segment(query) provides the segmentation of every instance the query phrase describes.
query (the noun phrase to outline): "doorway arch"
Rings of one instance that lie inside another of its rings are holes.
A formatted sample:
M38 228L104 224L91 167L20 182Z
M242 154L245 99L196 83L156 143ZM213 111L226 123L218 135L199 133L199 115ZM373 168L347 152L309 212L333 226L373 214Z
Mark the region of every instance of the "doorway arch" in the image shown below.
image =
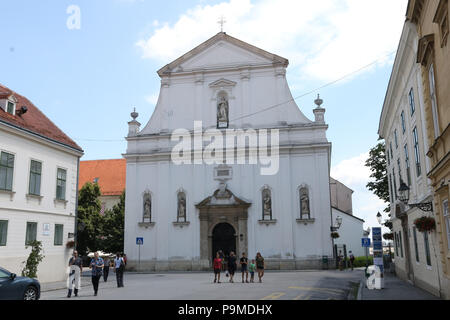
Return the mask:
M235 229L231 224L227 223L218 223L214 228L212 234L212 257L215 258L216 253L220 250L222 250L226 257L230 254L231 250L236 253L236 233Z

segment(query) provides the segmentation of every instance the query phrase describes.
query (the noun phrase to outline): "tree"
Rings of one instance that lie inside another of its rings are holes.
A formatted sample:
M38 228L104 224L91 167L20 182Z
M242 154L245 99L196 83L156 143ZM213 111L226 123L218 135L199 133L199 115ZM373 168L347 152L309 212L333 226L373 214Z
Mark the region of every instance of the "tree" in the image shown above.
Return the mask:
M125 190L121 196L118 204L114 205L113 210L107 210L103 218L102 231L102 238L101 242L102 250L109 253L124 252L124 223L125 201Z
M97 183L92 183L88 182L83 186L79 192L78 209L78 220L77 241L76 248L80 255L85 255L90 251L96 251L100 249L100 241L102 226L102 218L99 213L101 209L101 203L99 199L101 195L100 188Z
M365 166L370 168L371 173L370 178L375 179L369 182L366 187L382 200L384 200L388 205L383 211L390 214L390 200L389 189L386 159L385 144L383 141L378 143L375 147L371 149L369 153L369 157L366 161ZM392 223L388 220L383 224L392 231Z
M42 243L39 241L34 241L30 242L26 247L27 248L31 245L32 249L28 258L26 262L26 264L23 270L22 271L22 276L32 278L37 278L37 271L39 263L44 259L44 255L42 253L41 255L42 247Z

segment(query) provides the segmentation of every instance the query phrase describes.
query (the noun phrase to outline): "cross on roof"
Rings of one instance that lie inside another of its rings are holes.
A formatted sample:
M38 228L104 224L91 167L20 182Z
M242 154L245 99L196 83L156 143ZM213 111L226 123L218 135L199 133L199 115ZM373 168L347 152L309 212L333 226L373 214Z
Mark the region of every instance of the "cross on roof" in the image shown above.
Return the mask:
M221 26L221 32L223 32L223 27L226 22L227 22L224 17L223 14L220 18L220 21L219 19L218 24L222 25Z

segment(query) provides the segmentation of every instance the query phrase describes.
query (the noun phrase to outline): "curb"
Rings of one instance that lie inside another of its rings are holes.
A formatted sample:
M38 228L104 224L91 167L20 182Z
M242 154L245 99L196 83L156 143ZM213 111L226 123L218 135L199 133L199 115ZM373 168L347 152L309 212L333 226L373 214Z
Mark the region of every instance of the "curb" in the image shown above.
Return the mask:
M365 279L366 281L365 275L364 275L360 282L359 288L358 290L357 299L355 300L363 300L362 294L365 284Z

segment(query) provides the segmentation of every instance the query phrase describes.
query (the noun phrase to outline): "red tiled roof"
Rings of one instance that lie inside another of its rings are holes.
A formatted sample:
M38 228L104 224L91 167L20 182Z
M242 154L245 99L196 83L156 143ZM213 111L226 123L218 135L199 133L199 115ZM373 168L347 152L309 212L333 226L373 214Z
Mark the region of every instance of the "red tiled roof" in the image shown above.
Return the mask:
M102 160L84 161L80 161L79 178L79 190L88 182L94 182L94 179L98 178L98 182L102 195L113 196L121 195L125 188L126 184L126 159L116 159L112 160Z
M6 112L0 107L0 120L8 123L16 127L30 131L49 139L63 144L80 151L84 151L77 144L62 131L50 120L32 103L25 97L0 84L0 99L8 98L12 95L17 99L16 110L19 110L22 106L26 106L28 110L25 114L19 115L12 115Z

